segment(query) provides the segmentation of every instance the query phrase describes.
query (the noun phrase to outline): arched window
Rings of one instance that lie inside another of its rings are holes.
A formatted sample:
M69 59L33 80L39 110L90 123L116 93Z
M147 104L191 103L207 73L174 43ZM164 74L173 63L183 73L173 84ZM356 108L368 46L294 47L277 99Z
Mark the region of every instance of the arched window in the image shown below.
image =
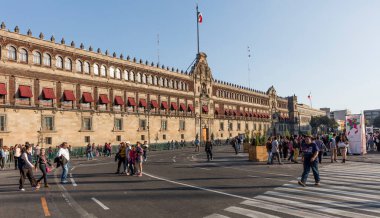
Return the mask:
M115 72L115 76L117 79L121 79L121 72L119 68L117 68Z
M184 83L182 82L180 82L180 89L183 90L184 90Z
M16 52L16 48L12 46L8 46L8 59L11 60L15 60L17 59Z
M157 76L154 76L153 79L153 85L157 85L158 81Z
M41 63L41 54L39 52L35 51L33 53L33 63L36 64L40 65Z
M144 73L142 76L142 83L145 84L146 84L146 75Z
M110 67L109 70L109 74L111 78L114 78L115 76L115 68L114 67Z
M141 83L141 75L142 74L138 73L136 75L136 81L139 83Z
M46 66L51 66L51 56L49 54L45 53L43 55L43 65Z
M135 76L133 71L131 71L130 74L129 80L131 81L135 81Z
M94 69L93 73L94 71L94 75L99 75L99 65L98 64L94 64L93 69L94 67L93 71Z
M20 61L23 62L27 63L28 61L28 53L26 49L20 49L19 56Z
M148 84L152 84L153 83L152 79L152 75L148 75L147 78L147 82Z
M179 89L179 82L177 81L175 81L175 89Z
M106 68L103 64L101 67L101 76L106 76L106 72L107 74L106 69Z
M60 69L64 68L63 67L63 61L62 57L58 56L56 56L56 67Z
M124 80L129 80L129 74L127 70L124 70Z
M80 60L76 60L76 71L78 72L82 72L83 70L83 66L81 61Z
M90 72L90 64L88 62L84 62L84 73L89 74Z
M164 87L168 87L168 79L165 78L164 81Z
M160 87L162 87L164 85L163 82L163 78L161 76L158 81Z
M72 69L72 62L70 58L65 58L65 69L71 71Z
M169 81L169 86L170 88L174 88L174 81L172 80Z

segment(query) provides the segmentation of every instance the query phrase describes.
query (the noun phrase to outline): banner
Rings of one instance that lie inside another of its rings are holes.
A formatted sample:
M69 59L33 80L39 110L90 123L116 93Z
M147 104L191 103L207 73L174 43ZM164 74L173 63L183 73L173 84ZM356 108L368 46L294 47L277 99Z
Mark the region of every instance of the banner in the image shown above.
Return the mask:
M365 123L364 116L360 114L355 114L357 115L347 115L346 118L346 135L349 141L349 148L351 153L354 154L365 154L366 152L366 146L365 127Z

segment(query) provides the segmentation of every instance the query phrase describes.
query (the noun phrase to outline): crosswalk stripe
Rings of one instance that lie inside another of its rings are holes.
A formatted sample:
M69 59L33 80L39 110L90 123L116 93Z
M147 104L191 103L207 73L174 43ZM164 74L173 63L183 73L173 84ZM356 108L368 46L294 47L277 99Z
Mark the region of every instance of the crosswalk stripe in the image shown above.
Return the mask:
M203 218L228 218L230 217L219 214L213 213L215 214L212 214L208 216L207 216Z
M367 173L371 173L378 174L380 173L379 169L374 169L363 168L351 169L352 168L346 169L323 169L323 168L319 171L322 172L326 172L343 173L364 173L363 169L364 170L365 169L366 174Z
M337 178L329 177L322 177L322 181L333 181L342 182L342 181L347 183L347 185L377 185L380 183L378 182L373 182L365 181L355 180L355 181L348 179Z
M338 195L331 193L326 193L309 191L302 189L288 188L284 188L280 187L275 189L277 191L281 191L288 192L292 193L293 192L300 194L307 194L313 196L319 196L323 198L327 198L326 197L339 200L342 201L356 202L359 200L360 202L364 202L369 205L377 205L380 209L380 204L377 202L372 201L374 200L363 199L351 197L343 195Z
M359 177L346 176L332 175L328 175L327 178L332 178L347 179L352 180L367 181L373 181L380 182L380 179L374 179Z
M233 206L227 208L224 210L233 213L239 214L245 216L253 218L279 218L278 216L274 216L274 215L267 214L257 211L247 209Z
M361 216L361 214L351 212L342 210L340 210L333 208L328 208L328 207L311 204L285 199L276 198L262 195L260 196L255 197L255 199L266 200L270 202L275 202L288 205L297 205L297 207L306 209L310 209L322 212L333 214L340 216L342 216L342 215L347 217L356 218Z
M359 205L358 204L342 202L338 201L327 200L321 196L321 198L311 197L294 193L288 193L280 192L268 191L270 192L266 192L266 194L277 197L279 196L287 198L290 198L294 200L298 200L302 202L306 201L310 201L314 203L314 202L321 203L329 205L333 205L339 207L355 209L362 211L366 211L376 213L380 215L380 209L375 209L377 208L372 209L362 208L355 208ZM368 216L362 213L361 217L363 218L365 217L370 218L379 217L377 216ZM356 201L359 203L359 200Z
M371 175L368 175L368 173L359 173L349 172L345 173L339 172L320 172L321 175L342 175L358 177L358 176L366 178L380 178L380 172L379 174L375 174L371 173Z
M346 182L339 181L327 180L323 180L322 184L339 185L348 185L357 187L368 188L368 190L374 189L376 190L380 190L380 187L377 182L376 184L378 185L372 185L358 184ZM291 181L297 183L297 181L295 180Z
M268 202L257 200L247 200L240 203L246 205L260 208L268 210L275 211L294 216L306 217L311 218L332 218L336 216L328 216L328 215L310 211L290 206L276 204L272 202L269 205Z
M302 189L309 190L320 192L334 193L339 194L352 196L359 197L364 198L362 197L373 199L380 200L380 196L368 194L360 193L352 191L350 192L333 189L328 189L320 187L307 187ZM286 185L283 187L294 187L294 185Z

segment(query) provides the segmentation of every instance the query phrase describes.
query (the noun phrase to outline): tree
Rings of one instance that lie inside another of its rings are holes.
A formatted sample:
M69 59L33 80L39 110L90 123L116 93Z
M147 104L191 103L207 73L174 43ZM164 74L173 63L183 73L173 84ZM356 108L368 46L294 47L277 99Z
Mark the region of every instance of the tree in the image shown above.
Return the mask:
M373 124L373 126L376 127L378 127L379 129L380 125L380 116L378 116L374 119Z
M318 129L321 128L323 132L327 132L329 128L330 129L334 129L338 128L339 125L338 124L335 120L326 116L320 116L318 117L312 117L310 121L310 125L314 131L312 132L317 132Z

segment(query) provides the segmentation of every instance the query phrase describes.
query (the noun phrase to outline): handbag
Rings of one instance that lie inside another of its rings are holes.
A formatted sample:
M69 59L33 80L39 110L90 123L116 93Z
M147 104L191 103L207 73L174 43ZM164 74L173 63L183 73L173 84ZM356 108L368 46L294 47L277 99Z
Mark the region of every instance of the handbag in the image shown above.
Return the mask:
M46 172L48 173L52 172L52 168L50 167L46 167Z
M343 142L339 142L338 145L339 148L347 148L348 146L349 145Z

